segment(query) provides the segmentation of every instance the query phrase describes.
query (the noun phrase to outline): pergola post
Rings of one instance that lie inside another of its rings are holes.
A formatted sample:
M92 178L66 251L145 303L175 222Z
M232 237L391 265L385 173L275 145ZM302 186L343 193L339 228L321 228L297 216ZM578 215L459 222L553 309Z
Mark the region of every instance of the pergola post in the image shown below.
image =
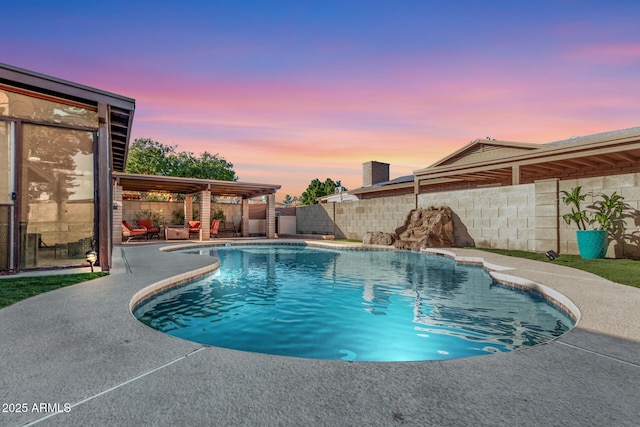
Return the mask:
M267 195L266 220L266 237L269 239L273 239L276 237L275 220L275 194L273 193Z
M242 210L241 219L242 223L241 228L243 237L249 237L249 201L248 199L243 197L242 200Z
M207 189L200 192L200 218L199 241L205 241L210 239L211 211L211 193L209 189Z
M520 183L520 169L519 164L514 164L512 167L512 185L519 185Z
M112 241L114 245L118 245L122 243L122 225L121 225L123 217L123 204L122 195L123 191L122 186L114 184L113 187L113 196L112 219Z
M193 197L190 195L186 195L184 201L184 226L188 226L188 221L194 220L193 219Z

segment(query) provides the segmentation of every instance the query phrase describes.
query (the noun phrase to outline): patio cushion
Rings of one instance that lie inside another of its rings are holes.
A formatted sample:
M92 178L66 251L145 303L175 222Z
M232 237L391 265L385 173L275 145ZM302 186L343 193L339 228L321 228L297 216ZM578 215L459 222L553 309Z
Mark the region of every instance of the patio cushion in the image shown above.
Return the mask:
M137 222L140 227L145 228L146 228L148 234L157 236L159 239L160 228L156 226L153 225L153 221L151 220L138 220Z
M219 228L220 224L220 220L214 219L212 222L210 230L210 235L213 236L218 236Z
M127 241L133 238L138 237L146 237L147 233L147 229L143 227L135 227L131 225L128 221L124 220L122 222L122 231L123 237L128 237Z

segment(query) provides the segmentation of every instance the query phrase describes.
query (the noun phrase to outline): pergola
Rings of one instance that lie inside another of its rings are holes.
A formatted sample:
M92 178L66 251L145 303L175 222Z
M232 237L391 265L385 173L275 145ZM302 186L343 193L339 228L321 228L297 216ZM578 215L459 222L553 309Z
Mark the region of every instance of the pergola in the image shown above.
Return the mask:
M473 188L485 185L513 185L524 184L551 177L565 179L635 172L640 171L640 127L584 137L580 137L542 145L477 140L431 166L414 172L415 195L432 190L439 191L443 188L455 189L457 184L462 188ZM472 157L480 161L464 161L465 156ZM521 149L518 151L507 151L516 147ZM495 151L497 155L491 155Z
M194 195L200 195L200 218L201 224L199 240L209 240L211 220L210 210L211 196L241 197L242 209L242 237L249 237L249 200L256 197L267 196L266 238L275 238L275 194L281 185L264 184L230 181L134 174L113 172L114 190L114 213L113 218L114 230L119 230L122 219L122 192L127 191L181 193L186 195L185 202L185 220L192 218L192 201ZM113 238L114 243L121 243L121 236L115 232Z

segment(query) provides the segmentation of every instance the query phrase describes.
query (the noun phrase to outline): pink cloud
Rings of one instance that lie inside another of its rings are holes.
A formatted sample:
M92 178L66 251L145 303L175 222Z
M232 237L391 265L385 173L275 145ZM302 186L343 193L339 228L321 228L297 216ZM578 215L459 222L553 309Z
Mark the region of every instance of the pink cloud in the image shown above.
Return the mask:
M234 164L241 180L278 183L283 185L282 194L299 195L313 177L340 179L350 188L361 186L361 163L370 159L392 163L392 177L406 174L435 162L476 138L492 137L498 139L528 142L545 142L638 125L633 114L640 88L635 79L613 81L576 76L573 68L551 67L547 64L518 66L519 74L509 64L497 63L493 68L479 67L447 73L416 67L390 66L380 73L396 76L386 84L351 77L336 81L312 79L249 81L238 79L206 79L200 76L192 79L166 74L135 75L125 83L122 92L138 99L134 136L147 136L164 142L178 145L180 150L218 152ZM335 174L327 173L327 168L334 168Z
M597 44L589 45L572 50L566 53L564 57L571 60L585 60L599 63L618 64L627 64L640 62L640 43L636 43L602 44Z

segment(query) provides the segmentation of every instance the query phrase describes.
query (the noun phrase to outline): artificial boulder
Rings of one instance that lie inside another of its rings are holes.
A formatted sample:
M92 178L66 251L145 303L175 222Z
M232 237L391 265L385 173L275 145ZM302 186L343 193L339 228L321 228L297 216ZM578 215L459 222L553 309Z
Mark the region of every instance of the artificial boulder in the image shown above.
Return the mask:
M394 244L395 240L397 239L397 235L391 233L377 232L367 232L364 236L363 240L363 244L380 245L386 245L388 246Z
M430 247L452 247L454 242L453 229L453 211L448 207L431 207L427 209L419 208L411 211L407 217L403 226L395 230L398 237L394 244L395 248L407 250L418 250Z

